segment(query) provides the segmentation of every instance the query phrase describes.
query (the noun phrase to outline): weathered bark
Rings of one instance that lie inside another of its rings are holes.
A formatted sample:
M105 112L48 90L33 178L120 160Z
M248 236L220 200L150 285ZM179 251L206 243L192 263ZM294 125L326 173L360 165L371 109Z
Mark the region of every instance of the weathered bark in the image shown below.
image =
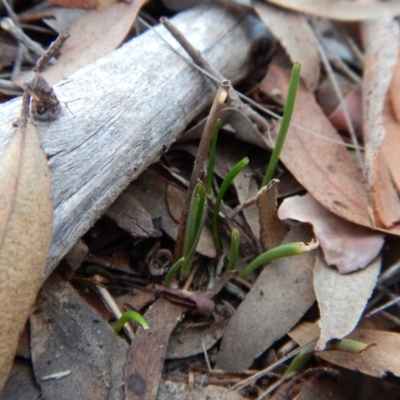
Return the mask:
M54 87L59 100L65 104L62 114L55 122L35 122L48 158L52 176L52 188L54 208L53 236L45 278L74 244L104 212L126 186L151 164L157 161L161 155L179 136L190 121L210 104L217 87L173 51L152 32L148 32L130 41L109 55L84 68ZM237 15L215 6L203 5L180 14L172 20L185 35L223 75L235 82L240 79L249 71L249 52L253 43L264 31L254 19ZM20 99L0 105L0 155L11 134L10 125L19 113ZM180 47L161 26L158 31L170 41L175 48Z

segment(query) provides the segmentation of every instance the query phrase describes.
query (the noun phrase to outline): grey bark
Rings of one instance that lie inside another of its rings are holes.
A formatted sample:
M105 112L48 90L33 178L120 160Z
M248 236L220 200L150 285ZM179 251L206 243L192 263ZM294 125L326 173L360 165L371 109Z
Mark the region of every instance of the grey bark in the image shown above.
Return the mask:
M54 87L57 96L64 105L60 118L52 122L35 122L51 169L54 209L53 236L44 279L50 274L60 260L101 215L130 182L159 158L180 135L190 121L210 104L216 91L216 86L172 50L152 32L146 32L105 57L82 69ZM173 21L196 48L225 76L234 82L244 77L249 69L249 53L252 45L265 31L254 18L236 15L217 6L203 5L177 15ZM0 157L11 135L10 124L19 115L20 98L0 105ZM176 49L180 47L160 25L157 29Z

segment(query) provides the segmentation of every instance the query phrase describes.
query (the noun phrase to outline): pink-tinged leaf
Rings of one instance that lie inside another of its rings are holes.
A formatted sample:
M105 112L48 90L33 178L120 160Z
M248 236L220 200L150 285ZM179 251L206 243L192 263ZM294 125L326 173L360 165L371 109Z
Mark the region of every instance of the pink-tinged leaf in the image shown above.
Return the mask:
M280 207L278 214L281 219L287 219L287 218L310 223L313 227L315 235L323 251L328 265L332 265L336 266L340 274L349 273L364 268L374 260L382 248L384 235L361 226L347 221L337 216L319 204L310 194L303 196L294 196L285 200Z

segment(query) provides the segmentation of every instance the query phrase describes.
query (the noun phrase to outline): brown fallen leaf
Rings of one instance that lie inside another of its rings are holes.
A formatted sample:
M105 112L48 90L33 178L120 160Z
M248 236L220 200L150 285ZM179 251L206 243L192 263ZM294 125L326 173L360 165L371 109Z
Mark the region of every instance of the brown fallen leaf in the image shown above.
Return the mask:
M367 344L369 347L360 353L354 353L336 350L330 351L317 352L316 356L325 360L333 364L339 365L345 368L357 371L376 377L383 377L389 372L400 377L400 334L396 332L392 332L362 329L357 329L347 338ZM300 345L303 345L314 339L318 338L320 331L316 323L302 322L289 333L289 336Z
M124 192L113 203L106 212L106 216L114 220L118 226L136 238L147 238L152 236L155 231L152 221L151 216L134 196L128 193Z
M312 96L301 84L298 89L291 125L281 155L281 160L298 181L305 187L315 199L331 212L347 220L363 226L398 235L400 234L400 225L395 225L389 230L382 226L374 226L371 220L367 199L365 179L346 148L339 143L344 141L337 133ZM262 90L267 93L278 90L282 95L286 96L288 85L288 67L283 67L284 61L275 59L269 67L269 71L262 84ZM316 132L324 136L326 140L306 132L302 128Z
M35 400L41 398L41 393L35 381L33 376L31 364L20 360L16 359L14 363L6 384L2 392L0 389L0 399L3 400L13 399L14 400Z
M223 387L214 385L203 386L202 384L194 387L192 384L188 384L181 382L175 382L170 380L166 380L161 383L159 390L157 394L156 400L202 400L206 399L231 400L244 400L245 398L239 393Z
M104 8L113 4L117 3L119 0L49 0L50 2L51 3L60 6L64 7L77 8L82 8L86 9L95 8Z
M148 172L144 173L128 187L127 192L134 196L146 209L151 215L153 219L162 217L162 228L168 235L174 239L176 238L178 227L176 222L171 216L166 203L166 197L168 186L164 179ZM207 225L203 228L196 251L201 254L211 258L216 257L216 251L212 234L210 229ZM174 199L179 195L182 200L185 194L183 190L176 190L174 193Z
M318 48L315 41L314 34L307 20L306 16L300 13L296 13L273 6L260 1L252 1L253 7L260 18L278 40L286 51L293 63L300 62L301 66L301 76L307 87L311 92L315 91L319 83L320 73L320 58ZM296 29L292 29L295 25Z
M359 2L343 0L266 0L270 3L296 11L324 18L327 18L342 21L356 21L374 19L384 16L396 16L400 15L400 4L394 0L382 3L378 2L363 2L362 6Z
M77 398L92 400L109 398L123 400L124 369L129 345L124 340L116 335L113 329L94 308L90 306L68 282L53 274L45 283L39 294L30 318L30 325L32 360L35 378L43 397L48 399ZM68 375L60 379L42 379L48 376L65 371L71 371Z
M292 219L309 223L313 226L314 233L324 253L324 257L328 265L336 267L340 274L350 273L366 267L377 257L384 243L384 235L380 233L359 225L354 224L343 219L332 213L318 203L309 193L303 196L293 196L284 200L279 209L278 215L282 219Z
M367 177L367 186L368 204L370 208L370 212L377 224L389 228L400 221L400 206L397 193L393 185L384 160L381 159L381 148L386 136L386 128L384 122L385 111L388 107L388 96L394 70L397 61L398 45L400 38L400 31L396 20L386 17L378 20L368 21L363 24L363 28L366 50L363 75L363 100L365 155L365 165Z
M227 325L228 321L227 319L217 322L202 324L195 324L187 326L179 326L173 333L168 344L166 358L171 359L185 358L202 353L206 350L210 349L222 336Z
M0 158L0 296L2 329L0 331L0 388L3 386L10 370L18 342L18 337L24 326L34 302L45 267L48 250L51 241L53 208L51 197L51 187L50 174L46 158L34 126L30 121L26 124L20 122L7 146L3 149Z
M273 179L269 184L262 188L257 194L256 201L260 222L260 238L264 251L280 245L284 238L287 232L287 230L284 224L278 216L277 203L278 185L280 180Z
M386 165L391 178L391 182L396 191L400 194L400 170L398 162L398 155L400 152L400 123L395 117L392 112L391 108L389 105L385 108L384 115L384 123L386 132L386 136L384 141L382 145L380 157L384 161ZM400 69L400 63L398 67ZM393 105L393 101L391 104Z
M165 299L160 298L151 306L144 316L151 329L145 331L141 329L138 330L129 350L125 371L125 395L127 400L140 400L144 399L149 400L156 398L157 393L160 382L167 346L171 333L181 318L187 308L171 303Z
M242 370L247 368L252 364L253 360L266 350L269 346L288 332L299 320L314 302L315 297L312 285L312 275L316 256L316 252L308 252L298 256L280 259L270 263L263 270L252 288L231 319L223 337L220 351L217 357L217 366L229 370ZM309 242L313 234L307 224L299 224L289 232L283 243L299 241Z
M121 2L112 5L104 9L90 12L73 23L70 29L70 38L63 47L60 53L56 66L50 66L43 74L47 81L52 85L71 75L76 71L81 68L108 54L122 43L132 26L141 8L148 0L132 0L129 4Z
M315 349L323 350L327 342L332 339L341 339L353 331L360 319L364 311L368 301L376 285L381 265L381 258L379 257L368 265L365 269L358 271L348 275L340 275L333 269L327 266L321 254L319 252L314 271L314 289L320 311L320 319L318 324L321 329L321 335Z

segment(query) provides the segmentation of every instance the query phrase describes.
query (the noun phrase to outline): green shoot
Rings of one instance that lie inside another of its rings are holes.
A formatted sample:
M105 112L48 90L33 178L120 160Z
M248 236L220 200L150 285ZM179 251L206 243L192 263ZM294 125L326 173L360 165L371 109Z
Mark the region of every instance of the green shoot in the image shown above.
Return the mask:
M228 271L234 269L238 258L239 252L239 243L240 235L239 230L235 228L232 232L231 236L230 255L228 264L227 269Z
M241 278L245 278L252 272L259 267L267 263L277 259L290 256L299 255L305 252L310 251L318 247L318 242L313 241L307 245L302 242L296 242L279 246L276 247L265 252L260 255L250 263L237 275Z
M182 266L184 261L184 257L181 257L169 270L167 274L164 282L164 286L166 287L170 287L172 280L178 271Z
M211 194L212 186L212 180L213 176L216 157L216 147L218 135L221 126L221 122L219 118L216 124L214 130L213 137L210 149L209 156L209 161L207 170L206 181L206 192L207 194Z
M316 340L314 340L301 349L300 351L294 358L291 362L289 366L286 370L283 375L284 377L289 375L294 372L298 372L302 370L308 361L312 356L314 353L314 349L316 344Z
M217 194L213 215L212 222L212 227L216 248L219 250L221 247L221 242L218 224L219 220L219 214L222 201L223 197L225 194L229 186L233 180L249 163L249 159L246 157L237 163L229 172L223 181L219 190Z
M328 350L338 350L355 353L358 353L366 349L368 346L367 344L357 341L349 339L343 339L341 340L336 340L328 344L327 349Z
M190 204L183 245L183 255L184 259L180 274L181 278L185 278L189 275L191 268L194 255L201 233L204 223L207 210L207 201L205 188L202 183L198 183L194 191Z
M293 64L289 85L287 98L281 123L275 146L271 155L267 170L263 179L261 186L262 187L266 186L271 180L273 176L277 166L282 148L289 128L292 115L298 86L300 77L300 71L301 67L299 63Z
M313 355L316 341L312 341L307 345L303 348L300 351L292 361L289 366L286 370L283 375L284 377L289 375L293 372L300 372L311 357ZM326 350L338 350L350 352L354 353L358 353L366 349L368 345L364 343L349 339L342 339L329 343Z
M138 323L144 330L148 330L150 328L149 327L146 321L138 312L132 310L125 312L119 319L114 328L114 330L118 335L125 323L129 321L134 321Z

